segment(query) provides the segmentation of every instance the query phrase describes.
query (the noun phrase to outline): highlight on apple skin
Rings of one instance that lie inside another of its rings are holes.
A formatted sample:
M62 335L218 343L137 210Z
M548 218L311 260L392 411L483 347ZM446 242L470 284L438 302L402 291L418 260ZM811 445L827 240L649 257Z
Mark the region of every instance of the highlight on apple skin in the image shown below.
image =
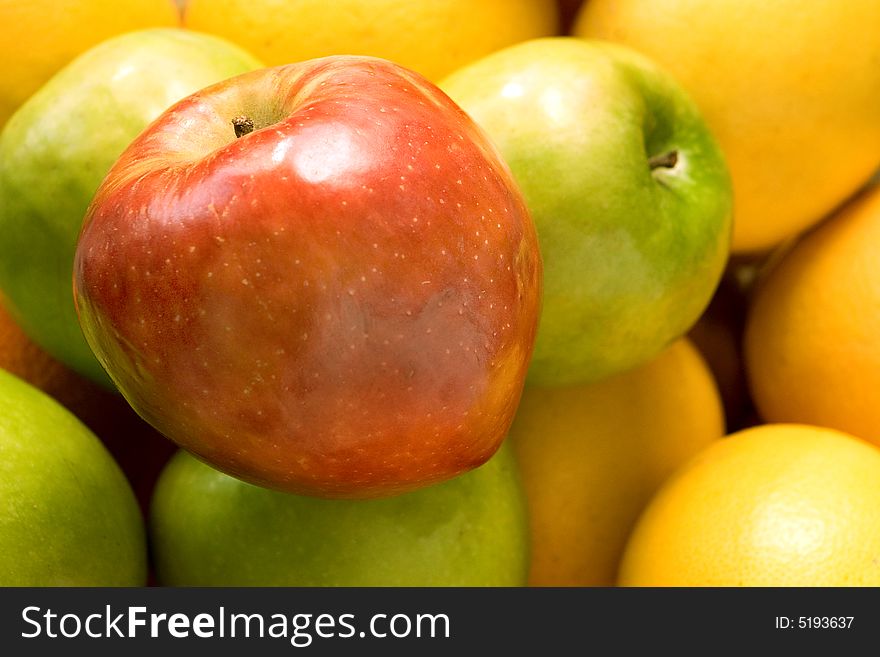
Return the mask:
M320 497L363 498L393 495L451 478L484 463L500 446L517 407L533 348L540 303L542 268L533 222L508 167L480 128L450 99L426 79L389 61L368 57L336 56L256 71L213 85L172 106L131 144L106 177L87 214L74 261L74 295L83 332L102 365L134 409L166 436L218 469L260 486Z

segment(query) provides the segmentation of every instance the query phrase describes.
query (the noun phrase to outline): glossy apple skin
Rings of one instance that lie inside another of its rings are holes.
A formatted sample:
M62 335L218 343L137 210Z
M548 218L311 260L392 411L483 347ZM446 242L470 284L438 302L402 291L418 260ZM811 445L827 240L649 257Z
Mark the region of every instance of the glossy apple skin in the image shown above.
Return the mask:
M161 432L216 467L250 482L291 492L330 497L371 497L394 494L446 479L485 462L500 445L517 406L533 345L540 302L541 265L534 226L509 170L479 128L437 88L414 73L381 59L339 56L257 71L210 87L173 106L133 143L108 175L86 217L75 260L75 295L85 336L113 380L135 409ZM258 129L237 139L230 121L241 114L252 118Z
M573 38L559 37L529 41L507 48L468 65L440 83L441 87L487 131L511 168L523 192L537 227L544 263L543 311L528 382L544 386L592 383L647 362L688 330L706 307L722 275L728 255L732 221L731 181L723 156L696 107L672 78L642 56L621 47ZM651 167L648 159L675 151L676 165Z
M528 567L528 532L525 499L512 450L505 444L485 465L446 482L390 498L366 500L331 500L287 494L254 486L216 471L181 451L162 472L151 506L150 533L159 584L176 586L525 586Z
M220 38L177 28L138 30L107 40L84 53L55 75L15 113L0 135L0 285L17 323L44 349L70 368L112 389L112 384L87 345L78 324L71 293L71 274L75 249L83 217L98 186L122 151L148 124L173 103L207 85L262 66L252 55Z

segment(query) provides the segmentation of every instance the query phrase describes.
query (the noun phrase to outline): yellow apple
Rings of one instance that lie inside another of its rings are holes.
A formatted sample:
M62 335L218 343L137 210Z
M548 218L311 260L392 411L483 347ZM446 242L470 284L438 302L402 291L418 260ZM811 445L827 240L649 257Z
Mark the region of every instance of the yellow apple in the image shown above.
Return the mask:
M767 0L592 0L584 4L573 31L579 36L613 40L641 51L672 72L694 97L720 142L731 169L735 191L734 252L767 250L818 221L865 183L880 164L880 3L876 0L817 1Z

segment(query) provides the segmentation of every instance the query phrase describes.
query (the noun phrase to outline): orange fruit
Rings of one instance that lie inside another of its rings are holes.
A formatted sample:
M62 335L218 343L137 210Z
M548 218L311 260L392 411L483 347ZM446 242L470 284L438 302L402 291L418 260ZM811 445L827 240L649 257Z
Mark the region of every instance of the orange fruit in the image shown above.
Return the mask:
M816 223L866 183L880 163L880 2L873 0L816 1L788 0L587 0L578 16L574 31L578 36L612 40L639 50L670 71L692 95L718 139L732 172L735 212L732 248L735 253L765 251Z
M613 584L620 556L633 523L653 492L677 466L723 435L724 426L720 400L709 370L694 346L680 339L653 361L639 368L592 385L567 388L526 388L509 436L521 469L530 515L532 556L529 583L534 586L605 586Z
M628 543L621 566L619 584L633 586L880 586L880 449L838 431L804 425L772 424L748 429L713 444L673 475L662 487L639 520Z
M0 61L6 62L0 79L0 128L15 110L56 72L76 56L109 37L137 29L149 27L175 26L179 24L179 10L173 0L71 0L0 0Z
M752 395L760 415L768 422L795 422L831 427L880 444L880 403L876 400L880 384L880 262L875 249L880 240L880 185L864 192L784 254L759 282L747 322L744 347L747 372Z
M555 0L432 0L428 2L412 2L408 0L213 0L186 0L183 18L184 27L219 35L245 48L269 65L277 65L334 54L372 55L392 60L436 81L467 63L496 50L527 39L556 34L559 15Z

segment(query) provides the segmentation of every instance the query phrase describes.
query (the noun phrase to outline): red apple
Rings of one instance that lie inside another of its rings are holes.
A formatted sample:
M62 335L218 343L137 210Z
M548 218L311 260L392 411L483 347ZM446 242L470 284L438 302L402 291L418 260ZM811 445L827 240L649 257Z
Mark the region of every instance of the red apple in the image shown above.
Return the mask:
M211 86L171 107L129 146L103 182L86 216L75 259L74 284L79 317L89 344L129 403L158 430L218 469L258 485L322 497L376 497L400 493L449 478L486 462L504 439L520 396L533 345L540 302L541 265L534 226L508 168L479 127L435 86L413 72L377 58L336 56L261 70Z

